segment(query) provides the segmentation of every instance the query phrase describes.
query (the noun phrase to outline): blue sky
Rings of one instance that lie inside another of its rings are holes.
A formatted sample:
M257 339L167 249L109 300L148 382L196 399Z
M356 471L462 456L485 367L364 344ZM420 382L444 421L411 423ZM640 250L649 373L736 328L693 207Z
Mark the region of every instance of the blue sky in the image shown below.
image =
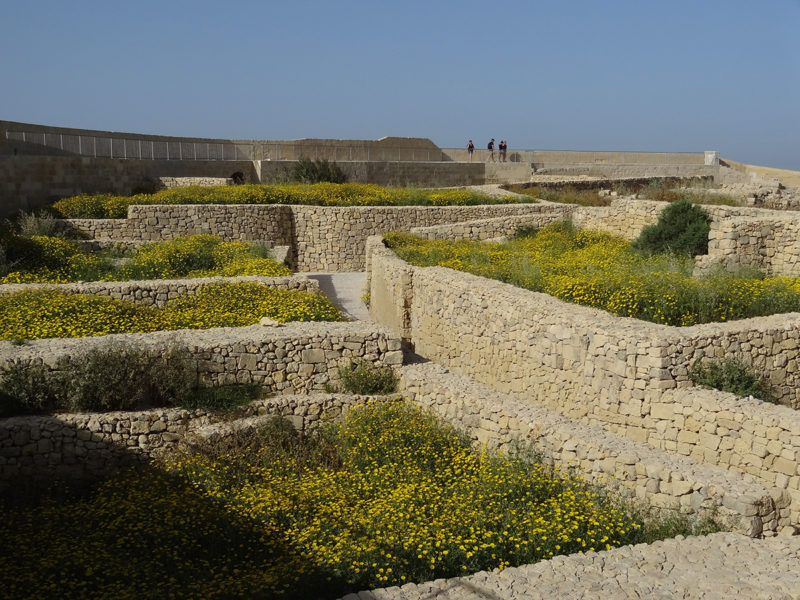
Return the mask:
M481 148L490 137L508 140L510 148L584 150L694 151L713 149L732 160L800 170L800 0L542 1L305 1L217 2L197 1L127 2L4 0L0 8L0 119L84 128L171 135L252 139L289 139L307 137L374 139L384 136L426 136L442 147L462 147L470 137Z

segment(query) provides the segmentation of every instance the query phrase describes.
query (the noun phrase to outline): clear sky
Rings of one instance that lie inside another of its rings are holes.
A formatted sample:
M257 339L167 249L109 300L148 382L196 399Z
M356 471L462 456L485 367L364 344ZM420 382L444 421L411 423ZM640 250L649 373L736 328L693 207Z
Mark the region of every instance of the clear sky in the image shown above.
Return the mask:
M250 139L428 137L442 147L463 147L469 138L483 148L490 137L507 140L511 149L682 151L720 150L722 157L749 163L800 170L800 0L714 0L392 1L163 1L4 0L0 1L0 119L83 128L170 135Z

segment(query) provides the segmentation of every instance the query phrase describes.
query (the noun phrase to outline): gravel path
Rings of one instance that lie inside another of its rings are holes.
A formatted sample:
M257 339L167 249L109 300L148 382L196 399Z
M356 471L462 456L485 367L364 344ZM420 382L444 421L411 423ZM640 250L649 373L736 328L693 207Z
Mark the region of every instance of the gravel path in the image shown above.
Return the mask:
M759 540L736 534L719 533L704 537L677 538L647 545L628 546L604 552L570 555L503 571L481 572L469 576L349 594L342 600L426 600L435 598L456 600L539 599L556 600L589 599L608 600L638 598L647 599L791 599L800 598L800 536Z

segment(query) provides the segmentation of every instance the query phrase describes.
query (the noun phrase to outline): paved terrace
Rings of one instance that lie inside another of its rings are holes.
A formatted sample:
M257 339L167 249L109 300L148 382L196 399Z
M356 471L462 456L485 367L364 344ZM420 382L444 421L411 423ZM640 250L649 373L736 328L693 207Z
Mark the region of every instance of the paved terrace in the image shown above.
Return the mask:
M502 571L480 572L468 576L361 592L345 596L342 600L498 600L502 599L537 600L694 599L712 600L747 599L800 599L800 537L781 537L759 540L732 533L719 533L704 537L677 538L659 542L622 547L603 552L570 555Z

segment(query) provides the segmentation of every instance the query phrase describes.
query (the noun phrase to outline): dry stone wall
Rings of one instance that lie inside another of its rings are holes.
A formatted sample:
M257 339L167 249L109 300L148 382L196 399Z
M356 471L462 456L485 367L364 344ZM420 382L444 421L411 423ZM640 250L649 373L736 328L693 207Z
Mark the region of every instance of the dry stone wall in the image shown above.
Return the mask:
M753 267L773 276L800 276L800 224L792 213L774 213L769 216L756 219L741 217L712 222L709 234L709 246L708 255L699 257L697 267L700 272L705 271L719 264L730 270L743 266Z
M800 276L800 227L792 213L759 208L718 206L703 206L711 218L708 254L697 258L699 273L718 265L730 270L742 266L751 266L764 271L767 275L784 276ZM665 203L627 198L614 199L609 207L574 207L570 216L580 228L597 229L621 236L629 240L636 239L644 226L655 224L661 211L669 205Z
M337 377L338 368L352 359L362 359L379 364L397 365L402 363L400 340L391 330L371 324L354 323L290 323L277 327L251 326L247 327L168 331L140 334L123 334L86 338L30 340L19 346L7 341L0 341L0 364L42 364L54 368L59 358L112 344L128 344L160 352L170 347L186 348L195 361L200 379L211 384L255 383L277 393L307 393L324 390L326 385Z
M565 218L567 211L555 206L551 212L544 212L537 214L482 219L430 227L417 227L411 229L411 233L425 239L458 239L483 240L503 237L513 235L521 227L544 227L554 222Z
M529 204L471 206L337 207L282 205L138 205L129 207L127 220L80 219L68 220L65 226L93 239L108 243L150 241L168 239L191 234L211 233L229 240L247 240L270 241L273 245L290 246L290 255L299 271L356 271L364 269L365 242L369 236L391 231L408 231L415 227L430 226L491 218L537 215L554 212L553 206Z
M230 177L158 177L160 187L167 189L195 186L220 186L233 185L234 183Z
M162 457L197 439L207 439L224 434L231 426L223 422L220 415L206 411L166 408L157 410L75 414L58 414L50 416L16 417L0 420L0 491L6 482L20 476L47 480L56 477L72 479L92 478L107 475L123 467ZM351 407L368 401L370 397L334 394L280 396L256 401L237 410L236 416L243 419L240 428L251 426L268 416L279 415L285 417L300 431L307 432L313 430L323 418L338 418Z
M621 438L598 427L593 427L456 376L436 364L408 365L400 371L401 391L412 401L436 414L470 436L477 445L512 450L516 442L533 443L549 464L563 470L574 470L590 483L609 487L621 495L656 512L677 511L702 517L714 516L733 530L753 536L774 534L790 524L789 497L783 490L773 489L755 477L704 464Z
M287 277L272 277L252 276L157 280L147 280L112 282L95 282L59 284L10 284L0 285L0 296L24 291L39 290L52 290L64 293L85 294L110 297L119 300L124 300L150 306L163 307L167 302L187 293L193 296L202 286L225 283L255 283L276 289L300 291L319 293L319 281L298 275Z
M698 390L688 381L688 368L694 360L730 356L750 362L772 375L786 402L800 407L796 375L800 345L800 315L794 314L683 328L669 327L623 318L450 269L413 267L397 258L377 237L370 240L370 312L374 320L394 328L417 353L497 390L577 418L586 418L628 438L668 450L691 456L710 464L748 472L783 488L792 498L792 519L800 519L800 412L751 400L747 404L727 394ZM688 424L699 429L685 431Z

